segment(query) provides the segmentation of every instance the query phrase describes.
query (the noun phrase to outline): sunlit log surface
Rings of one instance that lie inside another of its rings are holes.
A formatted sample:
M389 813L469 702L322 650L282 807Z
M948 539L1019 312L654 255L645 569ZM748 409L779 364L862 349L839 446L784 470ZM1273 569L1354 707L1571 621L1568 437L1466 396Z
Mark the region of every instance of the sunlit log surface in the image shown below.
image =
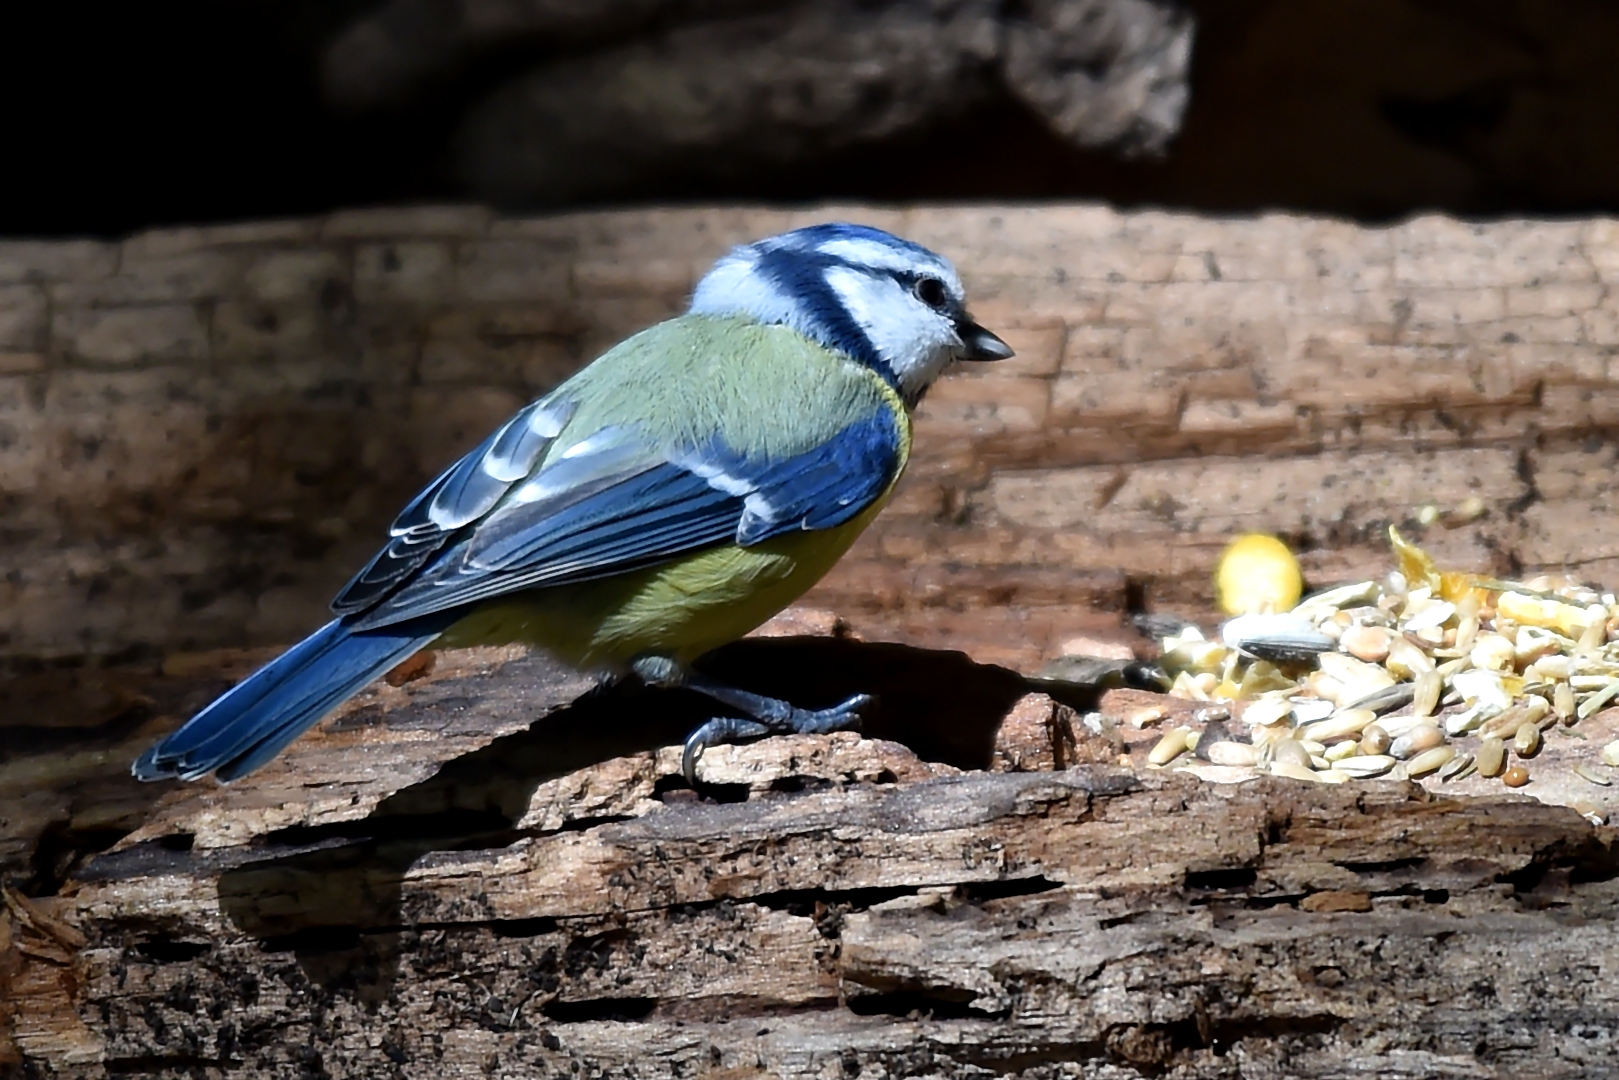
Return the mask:
M1132 764L1054 765L1139 751L1141 743L1099 747L1063 706L1027 694L1021 677L950 654L829 639L789 638L737 646L718 666L769 687L832 696L857 683L884 695L869 734L779 739L709 753L696 793L679 780L675 741L703 711L685 695L616 691L583 697L587 681L518 652L445 653L425 676L373 690L259 774L233 786L126 786L104 770L99 805L81 801L49 851L33 856L35 899L9 891L3 967L8 1053L19 1075L840 1077L1597 1076L1619 1069L1619 857L1612 835L1568 810L1519 798L1453 799L1402 783L1314 785L1271 779L1221 786ZM67 855L118 804L131 831L103 854ZM9 789L50 795L52 769L73 763L45 752ZM126 730L96 752L119 760L151 732Z

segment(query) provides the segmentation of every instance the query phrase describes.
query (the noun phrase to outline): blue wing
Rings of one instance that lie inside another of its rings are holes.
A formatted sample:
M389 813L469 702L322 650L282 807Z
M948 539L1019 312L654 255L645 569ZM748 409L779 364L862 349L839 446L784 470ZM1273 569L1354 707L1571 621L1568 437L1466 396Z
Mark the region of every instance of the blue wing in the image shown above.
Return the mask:
M729 543L751 546L793 531L833 528L855 517L890 486L901 464L899 419L885 407L845 427L811 450L780 460L757 460L735 451L717 437L704 446L676 452L652 448L628 428L607 428L574 446L523 481L484 481L478 460L498 444L504 429L440 478L412 503L394 527L394 539L339 597L356 632L378 628L517 591L603 577L659 563L693 551ZM440 495L458 482L468 492L459 503Z
M432 482L403 509L390 528L390 542L344 586L330 606L339 616L369 609L433 557L457 531L491 511L519 480L525 479L573 412L572 403L541 400L525 408Z

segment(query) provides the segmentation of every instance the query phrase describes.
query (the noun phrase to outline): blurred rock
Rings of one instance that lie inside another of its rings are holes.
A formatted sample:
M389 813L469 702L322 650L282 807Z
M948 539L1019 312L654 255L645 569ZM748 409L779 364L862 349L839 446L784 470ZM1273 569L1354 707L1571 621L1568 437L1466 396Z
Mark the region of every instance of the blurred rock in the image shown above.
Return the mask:
M465 118L454 155L470 188L507 202L587 200L632 191L653 174L666 189L672 179L716 179L877 142L975 103L987 96L996 36L992 5L981 1L936 6L925 1L870 8L853 2L827 3L680 28L665 35L538 67L503 86Z
M1188 102L1188 75L1193 35L1192 18L1154 0L1034 0L1006 22L1004 69L1006 84L1045 118L1054 130L1080 146L1108 148L1126 156L1160 153L1178 130Z
M490 53L533 57L463 116L452 152L454 167L473 192L496 200L534 204L597 199L746 176L759 168L813 160L947 120L1011 91L1072 143L1132 154L1161 152L1178 129L1186 103L1192 20L1168 0L1041 0L1010 15L992 0L898 0L784 4L745 0L618 0L595 5L545 0L394 0L351 24L329 44L322 59L323 87L333 104L353 111L398 106L437 80L484 61Z

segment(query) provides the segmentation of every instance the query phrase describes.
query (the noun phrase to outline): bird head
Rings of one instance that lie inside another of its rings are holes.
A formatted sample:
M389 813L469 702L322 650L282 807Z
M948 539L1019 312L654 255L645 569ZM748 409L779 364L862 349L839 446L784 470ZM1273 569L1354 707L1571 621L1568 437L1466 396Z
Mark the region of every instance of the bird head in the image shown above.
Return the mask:
M697 284L690 313L751 318L762 323L784 325L877 371L912 407L953 360L990 361L1011 357L1012 351L999 337L975 323L966 311L964 289L951 262L928 249L873 227L836 223L806 227L733 249Z

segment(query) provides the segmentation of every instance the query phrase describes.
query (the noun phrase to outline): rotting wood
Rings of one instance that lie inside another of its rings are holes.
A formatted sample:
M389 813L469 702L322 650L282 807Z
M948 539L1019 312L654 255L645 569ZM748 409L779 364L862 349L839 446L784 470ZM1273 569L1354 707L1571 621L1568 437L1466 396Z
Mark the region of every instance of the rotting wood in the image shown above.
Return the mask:
M16 899L3 924L8 1045L15 1061L60 1075L460 1076L1594 1076L1619 1074L1619 855L1614 831L1525 798L1448 798L1409 784L1203 783L1184 773L1091 764L1053 772L1052 732L1088 736L1059 702L1025 698L1021 678L954 656L843 640L747 642L719 663L772 685L840 694L847 680L877 683L887 707L869 737L793 737L709 752L697 793L679 781L676 741L702 707L686 695L610 692L577 699L587 682L522 653L445 654L425 678L375 689L248 782L141 788L140 821L110 850L75 862L52 895Z

